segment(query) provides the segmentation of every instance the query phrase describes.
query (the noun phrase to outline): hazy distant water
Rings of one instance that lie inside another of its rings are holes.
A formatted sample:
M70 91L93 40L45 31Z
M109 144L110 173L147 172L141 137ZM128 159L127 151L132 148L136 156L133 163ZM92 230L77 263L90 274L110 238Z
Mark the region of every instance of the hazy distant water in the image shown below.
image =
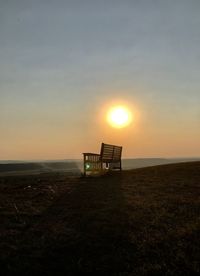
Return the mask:
M16 174L30 173L53 172L66 172L72 175L80 175L83 170L83 161L76 159L69 159L65 160L50 160L46 161L40 160L33 161L27 160L0 160L0 174L11 174L18 173ZM160 158L138 158L134 159L122 159L122 168L125 170L137 168L166 164L183 162L196 161L200 161L200 158L174 158L170 159Z

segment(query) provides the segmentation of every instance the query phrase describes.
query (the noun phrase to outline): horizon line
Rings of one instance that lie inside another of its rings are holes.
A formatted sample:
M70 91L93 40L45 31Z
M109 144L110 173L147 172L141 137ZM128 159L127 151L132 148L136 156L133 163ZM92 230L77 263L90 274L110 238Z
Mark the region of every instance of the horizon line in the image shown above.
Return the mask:
M64 159L0 159L0 162L14 162L16 161L21 162L25 161L26 162L39 162L44 161L42 162L49 161L62 161L75 160L80 161L83 159L81 158L66 158ZM200 156L186 156L182 157L178 156L174 157L166 157L162 156L164 157L126 157L122 158L122 160L133 159L166 159L164 160L171 159L200 159Z

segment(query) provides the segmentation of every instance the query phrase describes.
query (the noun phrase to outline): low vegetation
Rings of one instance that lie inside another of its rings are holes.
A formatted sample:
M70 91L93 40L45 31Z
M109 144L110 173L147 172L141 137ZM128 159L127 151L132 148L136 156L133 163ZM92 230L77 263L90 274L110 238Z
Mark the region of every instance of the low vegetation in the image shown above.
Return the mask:
M63 173L52 173L29 176L14 176L0 177L0 234L1 238L0 249L0 265L2 275L20 273L29 275L33 274L54 275L73 275L82 273L98 275L187 275L200 273L200 241L199 237L200 229L200 162L193 162L143 168L129 171L115 172L99 177L82 178L78 177L68 177Z

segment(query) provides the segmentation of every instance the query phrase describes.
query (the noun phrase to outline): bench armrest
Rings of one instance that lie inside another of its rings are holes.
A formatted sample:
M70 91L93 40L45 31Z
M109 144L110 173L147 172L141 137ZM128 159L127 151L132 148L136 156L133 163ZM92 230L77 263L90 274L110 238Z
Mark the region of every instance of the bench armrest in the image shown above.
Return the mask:
M92 153L83 153L83 155L88 156L100 156L100 154Z
M92 153L83 153L84 157L84 162L88 162L91 163L89 162L95 163L100 162L100 154Z

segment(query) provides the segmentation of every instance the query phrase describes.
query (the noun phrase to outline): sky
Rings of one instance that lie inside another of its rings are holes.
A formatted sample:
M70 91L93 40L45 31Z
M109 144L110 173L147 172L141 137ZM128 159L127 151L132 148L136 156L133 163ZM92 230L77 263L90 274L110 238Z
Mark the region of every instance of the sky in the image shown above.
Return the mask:
M100 0L55 0L0 0L0 160L25 159L53 159L82 158L82 152L99 152L101 142L123 145L123 158L154 157L200 157L200 12L200 0ZM105 119L107 109L116 104L122 104L128 107L133 115L133 121L127 128L115 129L108 125Z

